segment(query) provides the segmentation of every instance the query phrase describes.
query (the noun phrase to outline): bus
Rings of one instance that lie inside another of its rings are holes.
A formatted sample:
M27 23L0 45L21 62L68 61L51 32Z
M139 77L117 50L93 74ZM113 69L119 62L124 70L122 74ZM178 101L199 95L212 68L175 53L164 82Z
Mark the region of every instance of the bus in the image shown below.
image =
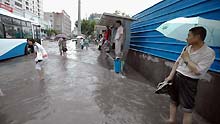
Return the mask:
M12 58L20 56L22 56L28 53L28 51L27 38L31 38L36 39L39 43L41 42L40 37L40 25L30 20L13 14L5 10L1 9L0 10L0 61L3 60Z

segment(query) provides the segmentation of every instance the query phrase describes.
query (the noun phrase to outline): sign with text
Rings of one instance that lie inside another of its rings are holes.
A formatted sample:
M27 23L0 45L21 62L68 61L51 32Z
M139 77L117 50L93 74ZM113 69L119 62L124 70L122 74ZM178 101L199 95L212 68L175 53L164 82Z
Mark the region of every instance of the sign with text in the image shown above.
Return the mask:
M5 4L1 3L0 4L0 8L2 8L10 12L13 12L13 8Z

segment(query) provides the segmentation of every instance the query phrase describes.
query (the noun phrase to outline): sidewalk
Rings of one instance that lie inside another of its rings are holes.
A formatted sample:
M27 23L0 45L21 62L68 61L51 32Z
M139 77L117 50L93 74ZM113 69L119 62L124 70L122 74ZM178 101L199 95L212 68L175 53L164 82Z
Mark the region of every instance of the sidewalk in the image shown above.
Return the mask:
M123 79L118 75L110 71L112 68L112 62L107 59L97 50L96 46L91 45L88 51L85 50L75 49L75 42L68 42L68 53L67 57L63 57L59 56L58 48L56 42L45 42L44 45L49 54L49 58L45 64L45 75L46 77L44 81L38 81L32 56L21 57L5 61L0 63L0 86L5 96L0 97L0 124L164 124L164 119L168 118L169 100L168 96L154 94L155 88L149 85L149 82L131 68L126 68L126 77L128 78ZM198 124L204 124L199 122Z

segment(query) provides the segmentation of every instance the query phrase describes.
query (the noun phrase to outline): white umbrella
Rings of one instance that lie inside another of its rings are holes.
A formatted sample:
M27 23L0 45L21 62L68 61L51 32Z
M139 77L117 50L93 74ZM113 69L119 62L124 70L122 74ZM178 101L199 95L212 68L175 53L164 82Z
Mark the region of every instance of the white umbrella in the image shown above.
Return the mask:
M84 37L80 35L75 38L79 39L84 39Z
M203 26L207 31L207 35L205 41L208 45L213 46L220 46L220 21L215 20L205 19L200 17L196 17L188 18L180 17L166 22L159 26L156 30L160 32L166 36L167 37L176 39L182 41L186 41L187 36L190 29L197 26Z

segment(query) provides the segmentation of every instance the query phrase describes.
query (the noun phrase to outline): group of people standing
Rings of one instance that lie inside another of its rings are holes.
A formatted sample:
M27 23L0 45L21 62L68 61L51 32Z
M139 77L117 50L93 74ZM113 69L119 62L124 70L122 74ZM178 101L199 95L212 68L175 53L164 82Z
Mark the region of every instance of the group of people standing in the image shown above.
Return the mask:
M110 52L110 48L114 49L115 54L115 58L121 58L122 56L122 52L121 54L123 44L124 42L124 29L122 25L122 22L119 20L117 20L113 27L110 28L108 25L106 29L104 32L104 37L101 33L99 36L99 48L97 49L102 50L100 49L104 48L106 52Z

